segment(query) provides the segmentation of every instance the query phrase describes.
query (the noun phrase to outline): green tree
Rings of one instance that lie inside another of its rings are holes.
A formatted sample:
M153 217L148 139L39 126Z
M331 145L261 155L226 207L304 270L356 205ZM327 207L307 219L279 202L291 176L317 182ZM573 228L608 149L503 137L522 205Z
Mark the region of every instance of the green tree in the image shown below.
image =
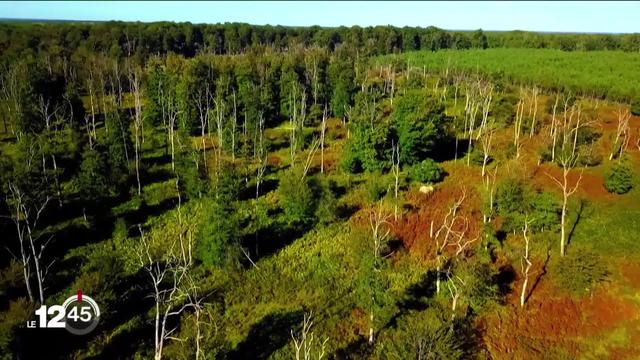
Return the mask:
M605 188L611 193L619 194L623 194L629 192L633 187L633 171L630 165L626 162L617 162L605 175Z
M239 253L239 248L237 234L238 224L232 208L230 206L219 201L209 201L203 210L205 213L203 225L200 231L196 250L197 256L205 265L226 267L231 266L237 261Z
M338 58L334 58L328 68L329 83L331 84L331 98L330 102L332 113L337 117L343 117L345 114L346 108L351 104L354 91L354 83L355 75L352 64L347 60Z
M109 177L111 176L107 162L103 153L96 148L94 149L86 148L82 155L82 160L80 164L80 170L76 179L80 192L85 199L95 199L103 196L107 197L114 194L114 189Z
M433 152L438 141L444 137L444 124L446 119L443 106L433 99L426 97L423 91L414 90L406 93L398 101L393 112L393 118L396 129L400 151L400 163L408 165L412 165L422 160L429 154Z
M291 225L303 226L311 223L315 219L314 212L316 207L316 203L313 192L306 177L301 177L299 173L294 171L285 172L281 177L278 189L279 202L282 209L285 222Z
M444 177L446 173L436 162L429 158L428 158L415 165L409 169L409 178L414 181L425 183L435 183L441 181Z

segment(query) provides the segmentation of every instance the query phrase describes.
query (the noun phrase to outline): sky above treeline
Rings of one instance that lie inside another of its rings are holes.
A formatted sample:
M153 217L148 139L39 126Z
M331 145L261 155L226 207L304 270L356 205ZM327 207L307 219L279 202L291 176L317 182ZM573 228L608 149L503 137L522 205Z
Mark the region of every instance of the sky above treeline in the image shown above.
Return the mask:
M192 2L150 1L113 2L101 1L68 1L26 2L8 1L0 3L0 18L104 21L111 20L134 21L169 21L201 23L241 22L259 25L309 26L316 25L332 27L357 25L362 26L383 25L427 27L431 25L450 30L518 30L563 32L627 33L640 32L640 3L631 1L611 2L604 1L564 2L487 1L455 2L401 2L379 1L334 2L322 1L309 2L287 1Z

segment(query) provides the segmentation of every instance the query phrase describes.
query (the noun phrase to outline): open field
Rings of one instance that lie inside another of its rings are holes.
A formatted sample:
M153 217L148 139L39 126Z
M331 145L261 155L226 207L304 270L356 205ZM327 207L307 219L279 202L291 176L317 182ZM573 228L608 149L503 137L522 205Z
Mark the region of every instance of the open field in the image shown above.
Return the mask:
M586 96L630 102L640 97L640 54L617 51L579 51L569 52L553 49L495 49L475 50L455 50L410 52L399 55L388 55L378 60L383 63L393 60L420 68L425 67L430 71L438 71L444 73L450 71L480 72L489 76L494 80L509 83L536 85L550 91L569 92Z

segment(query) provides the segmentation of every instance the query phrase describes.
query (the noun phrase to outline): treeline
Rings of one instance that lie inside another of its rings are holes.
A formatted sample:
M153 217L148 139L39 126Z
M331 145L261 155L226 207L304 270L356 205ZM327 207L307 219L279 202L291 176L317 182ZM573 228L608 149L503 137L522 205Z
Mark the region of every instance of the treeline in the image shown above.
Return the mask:
M489 48L516 48L557 49L565 51L585 51L608 50L619 50L631 52L635 52L640 51L640 34L636 33L630 34L585 34L553 33L540 33L524 31L511 31L507 32L486 32Z
M5 62L27 56L59 56L67 58L87 52L101 52L115 58L134 56L143 60L154 54L176 53L189 58L203 52L218 54L236 54L244 52L251 48L266 46L281 51L300 45L321 47L332 51L344 45L358 50L360 56L366 56L415 50L462 49L496 47L521 48L554 48L568 51L577 50L611 50L640 51L640 34L610 35L570 34L545 34L518 31L485 33L481 30L471 32L447 31L434 27L395 27L391 26L326 28L317 26L306 27L260 26L241 23L209 24L174 23L169 22L141 23L113 22L93 23L0 23L0 56Z

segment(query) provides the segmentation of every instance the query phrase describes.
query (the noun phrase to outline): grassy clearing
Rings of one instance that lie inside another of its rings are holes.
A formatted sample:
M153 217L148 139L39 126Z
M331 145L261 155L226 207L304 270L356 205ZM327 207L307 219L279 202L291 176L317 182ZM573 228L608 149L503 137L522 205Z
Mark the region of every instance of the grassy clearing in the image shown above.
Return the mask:
M601 254L608 254L620 256L636 256L640 251L640 242L636 236L640 231L640 203L637 202L638 190L634 190L629 193L618 197L613 202L599 202L586 205L575 228L571 241L571 246L584 246L589 247ZM572 215L572 222L575 222L576 214Z

